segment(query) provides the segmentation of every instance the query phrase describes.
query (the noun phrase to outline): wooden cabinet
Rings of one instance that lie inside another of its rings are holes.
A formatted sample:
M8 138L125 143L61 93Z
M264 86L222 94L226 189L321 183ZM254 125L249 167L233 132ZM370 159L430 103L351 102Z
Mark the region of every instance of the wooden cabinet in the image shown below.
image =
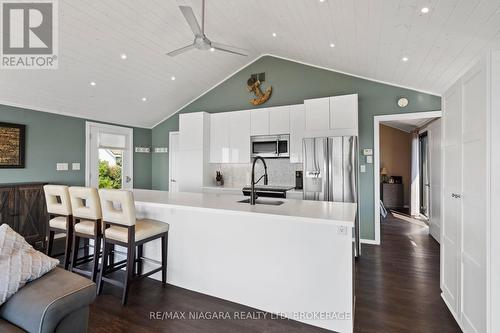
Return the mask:
M251 136L262 135L269 135L269 109L265 108L260 109L254 109L250 111L251 117Z
M306 100L304 101L305 109L305 124L306 130L312 131L323 130L328 130L330 123L329 116L330 118L330 97L321 98Z
M302 142L304 137L305 129L305 112L303 103L298 105L292 105L290 108L290 148L289 146L290 154L290 163L302 163Z
M269 109L269 135L284 134L290 134L290 106L281 106L279 107L274 107Z
M399 184L383 183L382 188L381 198L386 208L404 208L404 189L403 184Z
M35 249L42 251L45 249L45 241L48 219L43 188L44 183L27 183L25 184L0 184L0 224L6 223L14 230L23 236L29 244L33 245Z

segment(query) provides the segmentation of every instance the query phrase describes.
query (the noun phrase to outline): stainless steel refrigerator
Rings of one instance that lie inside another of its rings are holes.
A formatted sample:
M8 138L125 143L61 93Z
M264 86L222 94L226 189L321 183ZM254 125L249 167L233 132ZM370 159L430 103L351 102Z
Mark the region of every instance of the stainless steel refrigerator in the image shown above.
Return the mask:
M303 182L304 200L310 200L345 202L358 203L358 145L356 136L340 136L335 137L307 138L303 139ZM354 230L355 244L355 255L359 256L359 222L357 213Z

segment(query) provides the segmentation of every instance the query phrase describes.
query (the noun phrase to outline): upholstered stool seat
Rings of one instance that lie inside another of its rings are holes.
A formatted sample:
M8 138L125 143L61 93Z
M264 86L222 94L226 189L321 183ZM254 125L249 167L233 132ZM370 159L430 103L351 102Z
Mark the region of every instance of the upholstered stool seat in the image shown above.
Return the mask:
M169 231L169 224L160 221L148 219L142 219L136 221L135 228L135 242L140 241L159 234L165 233ZM116 226L111 226L105 230L105 238L116 240L122 242L128 242L128 229L124 227Z
M58 216L49 220L49 226L52 228L60 229L62 230L66 230L68 224L67 217L63 216Z
M79 233L84 234L91 236L95 236L96 228L97 230L95 221L84 220L80 220L79 222L74 225L74 231Z

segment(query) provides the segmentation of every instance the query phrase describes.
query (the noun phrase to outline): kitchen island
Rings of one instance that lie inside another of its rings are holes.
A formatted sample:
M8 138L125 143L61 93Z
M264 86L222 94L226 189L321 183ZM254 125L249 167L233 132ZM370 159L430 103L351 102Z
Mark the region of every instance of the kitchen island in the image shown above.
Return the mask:
M244 196L201 193L180 193L144 190L134 190L137 218L150 218L170 223L168 250L167 282L173 285L238 303L263 311L339 332L353 332L353 259L352 230L356 214L356 204L284 199L281 205L252 205L237 202ZM152 242L144 247L145 269L149 266L148 261L160 259L160 242Z

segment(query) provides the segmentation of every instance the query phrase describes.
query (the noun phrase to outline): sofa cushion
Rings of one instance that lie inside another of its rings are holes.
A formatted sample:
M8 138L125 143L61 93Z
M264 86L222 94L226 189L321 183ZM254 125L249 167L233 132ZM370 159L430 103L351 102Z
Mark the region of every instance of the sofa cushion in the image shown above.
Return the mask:
M64 270L60 268L56 268L42 277L34 281L30 282L13 296L5 304L0 307L0 317L21 328L29 332L53 333L62 320L76 311L79 311L93 302L96 296L96 291L95 284L90 280L73 273Z
M28 282L38 278L55 268L59 261L55 259L51 258L40 252L35 250L32 246L27 243L23 237L10 228L7 224L2 224L0 228L0 305L4 303L8 299Z

